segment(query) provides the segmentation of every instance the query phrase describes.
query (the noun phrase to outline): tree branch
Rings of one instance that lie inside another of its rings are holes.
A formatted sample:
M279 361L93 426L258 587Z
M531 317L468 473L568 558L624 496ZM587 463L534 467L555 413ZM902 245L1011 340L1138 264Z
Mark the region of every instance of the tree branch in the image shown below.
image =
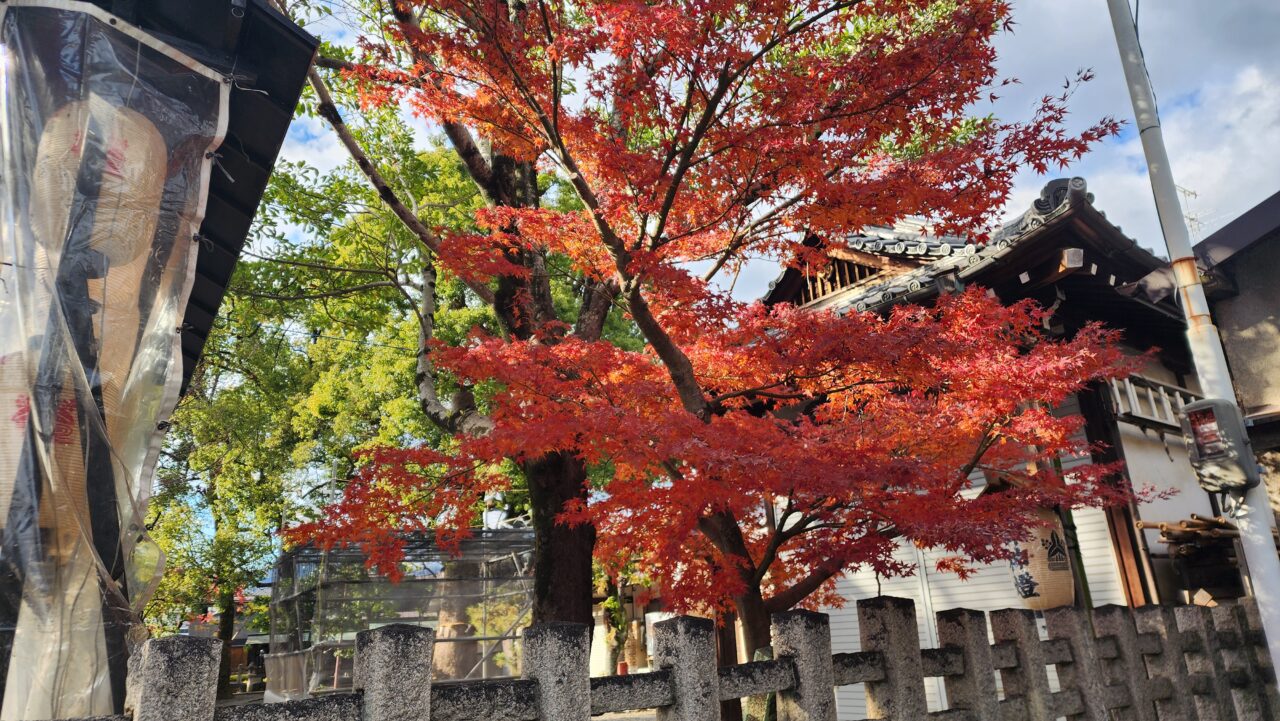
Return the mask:
M327 120L352 158L386 205L431 253L439 253L441 240L413 214L390 186L346 125L341 116L330 92L314 66L308 72L308 79L319 100L317 112ZM464 281L471 290L486 303L493 303L493 292L487 287L478 283Z
M484 196L487 204L494 205L497 199L493 166L484 156L468 128L463 124L452 121L442 121L442 127L469 174ZM409 52L413 60L432 71L437 70L434 61L422 51L420 41L422 33L417 21L401 1L395 0L392 4L392 15L406 39ZM433 85L439 90L439 82L432 81Z
M238 289L233 290L234 294L250 297L281 301L315 300L324 298L343 297L348 295L378 288L394 288L398 286L394 281L387 280L383 281L377 281L312 293L286 294L276 294Z
M418 315L420 328L415 381L417 386L420 406L429 419L439 427L451 433L478 436L485 435L493 429L494 423L490 418L477 412L473 397L468 393L460 394L453 408L448 407L440 400L436 391L434 369L430 360L430 346L433 339L437 276L433 259L429 256L424 259L422 304Z
M581 305L578 318L575 324L573 333L578 338L588 342L593 342L601 337L605 323L614 301L618 297L620 290L616 280L595 281L588 278L584 283Z
M827 560L819 565L807 576L781 592L772 596L765 601L766 608L771 614L789 610L818 589L842 570L843 564L831 560Z

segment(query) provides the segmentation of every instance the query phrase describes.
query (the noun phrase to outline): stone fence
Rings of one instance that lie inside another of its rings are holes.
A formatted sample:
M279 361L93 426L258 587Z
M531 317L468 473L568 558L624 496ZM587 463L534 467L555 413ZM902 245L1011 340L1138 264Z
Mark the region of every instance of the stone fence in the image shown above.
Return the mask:
M212 639L177 637L148 641L135 660L131 686L135 721L587 721L594 714L656 707L659 720L712 721L719 718L720 701L776 692L781 721L835 721L835 686L864 683L869 718L900 720L1049 721L1056 719L1163 721L1203 719L1257 721L1280 718L1273 672L1266 658L1256 612L1251 605L1127 608L1109 605L1089 612L1068 608L1044 612L1045 640L1035 614L1020 609L985 613L956 609L937 613L939 648L921 650L913 602L880 596L857 602L862 651L832 655L827 615L802 611L777 614L772 619L773 660L717 668L714 624L702 618L678 617L655 625L655 672L615 677L589 678L589 628L573 624L534 625L525 631L524 679L431 685L433 630L395 624L359 634L356 651L356 693L278 704L216 708L214 703L219 647ZM929 711L923 678L942 677L949 708ZM125 716L99 721L129 721Z

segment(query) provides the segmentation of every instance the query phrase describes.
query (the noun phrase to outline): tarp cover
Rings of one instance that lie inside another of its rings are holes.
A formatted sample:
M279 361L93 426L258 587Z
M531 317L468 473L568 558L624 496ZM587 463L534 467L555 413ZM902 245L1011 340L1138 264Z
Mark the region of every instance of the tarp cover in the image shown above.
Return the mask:
M10 0L0 8L0 323L0 633L12 629L0 720L67 718L114 713L124 701L124 656L138 633L139 610L158 581L162 555L146 535L144 513L162 424L175 405L179 381L178 327L190 288L213 153L223 136L228 89L222 77L88 4L52 0Z

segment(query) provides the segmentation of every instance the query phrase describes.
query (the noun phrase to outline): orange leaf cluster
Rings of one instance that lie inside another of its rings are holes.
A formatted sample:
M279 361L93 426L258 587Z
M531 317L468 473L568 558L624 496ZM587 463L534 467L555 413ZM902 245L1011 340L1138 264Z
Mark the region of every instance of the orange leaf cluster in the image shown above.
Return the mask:
M934 217L938 230L981 236L1021 168L1063 164L1118 127L1108 118L1076 136L1062 130L1069 92L1044 98L1026 123L973 117L995 83L993 36L1010 17L1003 0L757 0L590 0L574 3L392 0L384 44L370 40L363 78L370 103L404 99L427 119L443 124L491 206L477 217L479 232L444 239L440 264L473 283L496 279L521 308L498 312L524 326L502 338L477 335L458 348L432 348L433 363L465 382L497 384L487 435L459 437L448 454L428 449L377 449L324 522L295 530L295 536L364 544L378 566L393 573L401 531L443 527L464 534L484 493L505 483L495 465L565 452L609 473L606 481L560 514L564 523L593 523L599 531L597 556L613 570L638 557L676 608L716 606L757 590L780 608L828 599L832 574L861 565L889 574L907 571L890 558L895 536L948 549L969 562L1004 557L1008 541L1025 533L1039 504L1104 503L1117 492L1101 481L1111 469L1084 467L1071 484L1054 471L1054 458L1088 453L1078 439L1081 420L1049 411L1088 383L1125 371L1112 334L1090 326L1068 341L1043 337L1042 312L1024 303L1008 308L976 291L941 299L933 309L901 308L886 318L866 314L834 315L740 303L714 290L705 277L763 254L786 261L799 256L809 233L836 244L843 233L913 215ZM544 268L528 260L552 253L566 256L591 289L583 298L608 298L634 321L648 347L631 353L600 340L599 328L568 331L579 319L522 309L550 296ZM498 176L522 160L557 175L584 209L562 213L500 198L515 176ZM984 473L1009 488L974 497L969 476ZM487 162L466 136L479 130L492 150ZM410 67L387 67L408 56Z
M296 530L301 536L364 544L382 570L394 573L401 532L439 527L460 531L469 525L484 493L501 488L506 478L486 471L501 458L526 459L565 449L612 471L609 481L585 504L565 509L563 523L594 523L599 533L597 556L614 570L637 558L661 580L667 600L682 609L724 604L743 589L742 566L769 561L761 580L767 595L777 594L832 563L842 568L869 567L887 575L904 572L891 557L895 535L951 551L972 562L1007 557L1009 542L1037 523L1033 509L1054 505L1101 504L1126 497L1105 479L1116 469L1084 465L1066 479L1054 471L1054 458L1087 455L1079 416L1058 416L1050 410L1088 383L1126 370L1113 333L1090 325L1068 342L1042 337L1043 312L1026 302L1008 308L978 290L940 299L935 308L902 307L886 318L871 314L808 313L789 307L733 306L739 313L716 329L688 319L683 342L716 409L706 424L683 408L661 363L649 353L625 351L606 342L515 343L479 336L463 347L438 349L436 359L464 381L496 380L502 389L492 400L493 433L461 440L455 454L423 449L379 449L324 522ZM746 545L736 554L711 542L699 525L717 513L736 519ZM1006 491L973 497L971 479L983 475L1009 484ZM684 314L702 319L702 308Z

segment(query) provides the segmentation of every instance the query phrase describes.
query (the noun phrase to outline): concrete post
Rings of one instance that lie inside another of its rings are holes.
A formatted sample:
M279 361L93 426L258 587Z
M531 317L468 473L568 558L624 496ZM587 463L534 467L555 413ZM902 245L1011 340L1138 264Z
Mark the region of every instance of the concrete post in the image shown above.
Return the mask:
M670 669L675 702L671 706L657 708L657 721L716 721L720 718L719 683L715 645L715 625L708 619L682 616L657 623L654 627L655 639L654 666L660 669Z
M427 721L430 717L431 687L435 633L432 629L404 624L394 624L357 633L354 673L354 685L364 690L362 721Z
M834 669L832 657L829 621L828 615L807 611L791 611L772 615L771 634L775 658L791 657L795 668L796 686L790 690L781 692L778 697L779 721L835 721Z
M1278 685L1276 669L1272 667L1269 652L1265 647L1255 647L1254 659L1259 676L1260 682L1265 690L1267 702L1276 713L1280 713L1280 685ZM1236 601L1243 613L1244 623L1251 635L1265 635L1259 608L1255 597L1248 596L1240 598Z
M1220 651L1223 664L1229 678L1235 679L1231 694L1239 721L1259 721L1276 718L1269 706L1264 689L1264 678L1257 669L1256 656L1252 641L1246 632L1247 626L1242 608L1233 603L1226 603L1210 609L1214 627L1220 638Z
M1024 706L1021 713L1014 716L1029 721L1054 721L1057 717L1046 671L1047 662L1040 641L1034 613L1024 609L1007 609L991 612L990 618L994 640L998 643L1011 643L1016 650L1017 664L1012 668L1000 670L1005 696L1011 700L1019 700Z
M857 606L862 650L881 652L886 677L881 681L865 683L869 718L886 719L914 719L926 717L928 713L927 702L923 684L923 672L917 622L913 602L907 599L884 596L858 601Z
M1002 718L999 706L999 698L996 687L986 617L983 612L964 609L955 609L936 613L940 647L960 648L963 657L964 675L945 677L944 682L948 703L951 708L968 710L975 721L997 721Z
M1156 682L1149 677L1147 665L1144 659L1133 615L1129 608L1117 605L1107 605L1094 610L1094 627L1099 638L1113 638L1117 653L1116 659L1105 661L1103 671L1107 677L1120 680L1128 689L1131 697L1130 718L1134 721L1171 721L1172 717L1158 717L1156 709ZM1170 688L1161 690L1171 694Z
M1146 657L1145 661L1148 674L1151 678L1165 678L1172 682L1169 697L1155 700L1154 704L1160 721L1194 721L1200 717L1196 712L1196 702L1192 683L1184 682L1189 676L1184 657L1184 648L1181 635L1178 631L1173 609L1167 606L1146 606L1134 610L1136 630L1140 633L1153 635L1159 642L1160 652ZM1097 616L1100 630L1109 633L1104 614Z
M214 718L218 672L222 642L216 639L181 636L147 640L142 647L140 661L136 666L141 677L137 681L137 699L133 721L210 721Z
M1071 717L1083 721L1109 721L1108 702L1110 695L1103 672L1094 634L1087 617L1074 607L1048 609L1044 613L1049 638L1066 640L1071 652L1071 662L1055 664L1062 689L1074 689L1079 692L1082 708L1079 714Z
M1181 606L1173 609L1177 626L1183 645L1194 645L1196 650L1185 655L1186 666L1190 673L1207 681L1204 695L1197 695L1195 701L1199 719L1206 721L1228 721L1236 718L1232 702L1230 685L1219 654L1219 650L1208 608L1197 606Z
M560 721L589 721L591 717L590 672L590 627L584 624L564 623L547 623L531 626L524 631L524 646L522 664L525 677L538 682L538 718Z

